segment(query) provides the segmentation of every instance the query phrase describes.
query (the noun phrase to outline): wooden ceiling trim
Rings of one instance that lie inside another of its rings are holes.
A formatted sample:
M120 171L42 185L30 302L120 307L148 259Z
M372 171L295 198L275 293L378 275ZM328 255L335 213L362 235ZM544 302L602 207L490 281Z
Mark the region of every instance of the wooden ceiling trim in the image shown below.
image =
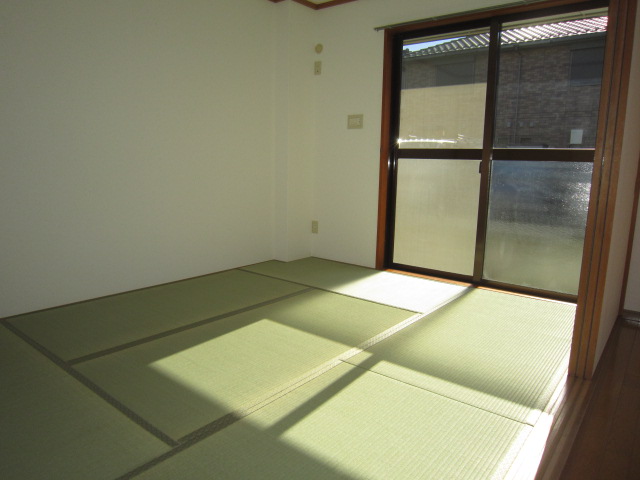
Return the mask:
M356 1L357 0L334 0L320 4L317 4L315 9L317 9L317 10L326 8ZM296 1L298 0L293 0Z
M307 0L292 0L295 2L315 10L318 10L330 7L352 2L357 0L332 0L327 2L321 3L315 3L311 1ZM274 3L279 3L285 0L268 0Z
M319 8L319 5L307 0L292 0L295 2L313 9L316 10Z

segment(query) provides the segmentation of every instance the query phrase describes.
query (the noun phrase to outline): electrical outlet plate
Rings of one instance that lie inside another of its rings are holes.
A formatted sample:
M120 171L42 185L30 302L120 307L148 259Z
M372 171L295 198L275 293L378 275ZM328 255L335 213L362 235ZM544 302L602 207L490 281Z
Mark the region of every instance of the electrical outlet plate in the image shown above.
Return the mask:
M353 115L348 115L347 128L350 129L362 129L363 127L363 114L355 114Z
M311 223L311 232L315 234L319 233L318 232L318 222L317 220L313 220Z

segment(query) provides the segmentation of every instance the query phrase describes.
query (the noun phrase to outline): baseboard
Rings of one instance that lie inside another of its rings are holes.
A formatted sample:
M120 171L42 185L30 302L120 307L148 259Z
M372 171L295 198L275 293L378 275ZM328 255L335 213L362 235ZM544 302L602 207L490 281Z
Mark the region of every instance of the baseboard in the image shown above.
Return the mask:
M621 315L622 319L623 319L628 322L640 323L640 312L629 310L623 310Z

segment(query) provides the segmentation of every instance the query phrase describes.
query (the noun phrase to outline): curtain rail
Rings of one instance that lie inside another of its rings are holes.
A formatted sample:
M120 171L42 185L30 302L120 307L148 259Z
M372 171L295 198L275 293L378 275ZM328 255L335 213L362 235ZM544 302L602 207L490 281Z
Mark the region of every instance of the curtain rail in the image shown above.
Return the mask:
M379 26L374 28L375 31L380 31L402 27L428 22L441 20L456 17L462 15L472 14L490 11L512 7L543 2L546 0L520 0L518 1L512 2L499 5L495 5L483 8L438 16L429 17L421 19L393 24L383 26Z

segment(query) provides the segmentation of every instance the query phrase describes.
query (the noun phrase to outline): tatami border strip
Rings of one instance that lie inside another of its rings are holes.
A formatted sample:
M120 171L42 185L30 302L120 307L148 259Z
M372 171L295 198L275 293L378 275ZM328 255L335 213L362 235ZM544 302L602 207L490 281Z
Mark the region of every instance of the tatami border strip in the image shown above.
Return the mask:
M70 365L75 365L131 348L163 338L199 327L220 320L279 302L315 290L312 288L308 288L246 307L221 314L172 329L145 337L129 342L102 350L66 361Z
M3 320L0 323L19 338L27 343L50 360L65 372L74 378L90 390L119 411L136 424L172 448L180 445L176 441L130 409L83 375L69 366L66 362L51 352L43 346L25 334L16 327Z

